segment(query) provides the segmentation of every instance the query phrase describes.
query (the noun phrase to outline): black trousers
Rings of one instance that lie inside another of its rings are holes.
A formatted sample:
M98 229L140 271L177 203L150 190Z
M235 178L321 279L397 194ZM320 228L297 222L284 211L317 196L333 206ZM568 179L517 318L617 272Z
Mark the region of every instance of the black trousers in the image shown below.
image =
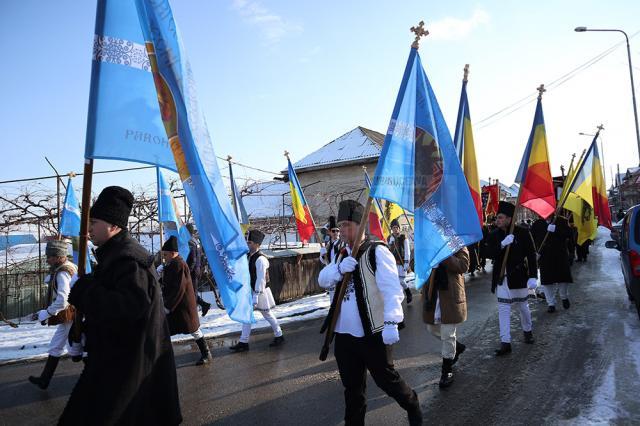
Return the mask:
M401 407L408 411L420 410L419 403L416 393L407 385L394 368L392 354L392 347L384 344L381 333L359 338L346 334L336 333L334 354L337 362L340 375L345 391L345 425L364 425L366 409L366 371L369 371L377 386L388 395L396 400Z

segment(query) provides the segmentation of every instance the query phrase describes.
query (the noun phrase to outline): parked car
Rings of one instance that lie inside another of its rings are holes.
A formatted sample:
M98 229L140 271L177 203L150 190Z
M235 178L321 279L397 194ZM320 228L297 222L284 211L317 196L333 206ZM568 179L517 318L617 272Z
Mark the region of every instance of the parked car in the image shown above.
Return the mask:
M620 242L619 239L620 233L624 219L624 218L614 223L610 232L610 237L613 241Z
M627 213L623 219L618 241L610 241L606 242L606 248L614 248L620 251L621 263L622 271L624 276L625 284L629 300L635 302L639 317L640 315L640 204L629 209Z

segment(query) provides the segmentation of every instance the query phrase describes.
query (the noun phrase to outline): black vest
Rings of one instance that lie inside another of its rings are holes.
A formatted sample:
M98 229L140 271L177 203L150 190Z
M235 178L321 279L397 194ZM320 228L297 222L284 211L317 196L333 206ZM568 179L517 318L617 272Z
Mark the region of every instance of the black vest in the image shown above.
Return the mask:
M405 245L404 245L406 237L404 234L399 234L398 237L393 237L392 235L388 237L387 243L391 252L396 260L396 265L404 265L405 257ZM393 243L389 243L392 237L394 238Z
M256 267L256 262L259 257L267 257L259 250L252 254L248 254L249 260L249 266L250 280L252 291L255 291L255 286L257 278ZM266 272L267 276L266 275L265 279L268 284L268 272Z

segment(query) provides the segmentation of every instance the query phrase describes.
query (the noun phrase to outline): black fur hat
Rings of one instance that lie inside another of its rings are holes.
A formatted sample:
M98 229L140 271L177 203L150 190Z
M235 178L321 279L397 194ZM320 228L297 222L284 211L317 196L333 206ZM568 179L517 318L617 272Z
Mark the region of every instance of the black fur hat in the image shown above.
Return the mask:
M90 213L90 217L96 219L100 219L106 222L117 226L126 230L128 226L128 220L133 204L133 195L127 189L117 186L110 186L104 188L91 208Z

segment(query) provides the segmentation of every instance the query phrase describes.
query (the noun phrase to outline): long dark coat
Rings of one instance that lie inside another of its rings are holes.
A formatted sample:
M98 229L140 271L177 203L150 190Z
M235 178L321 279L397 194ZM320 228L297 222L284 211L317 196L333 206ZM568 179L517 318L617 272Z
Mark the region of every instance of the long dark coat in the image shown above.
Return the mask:
M558 283L573 283L570 265L568 244L572 236L572 231L565 218L559 217L555 221L556 227L555 232L549 233L544 244L540 249L540 257L539 261L541 284L546 285Z
M520 289L527 288L527 282L529 278L537 278L537 258L533 240L529 230L521 226L514 227L514 241L511 246L506 269L507 273L508 287L511 289ZM507 233L499 228L497 228L490 233L485 242L485 248L488 257L494 260L492 275L492 289L501 284L500 279L500 274L503 261L506 250L501 248L501 241L506 237Z
M149 253L126 233L122 231L98 248L96 256L99 263L92 274L82 277L73 287L68 301L85 314L88 360L59 421L63 425L175 425L182 421L173 351L161 296L161 291L150 262Z
M440 302L441 324L458 324L464 322L467 318L467 309L464 274L468 270L470 262L469 253L466 248L463 248L455 254L442 262L439 268L445 268L447 276L447 282L446 289L438 288L434 281L434 291L437 291L437 295ZM429 285L424 285L422 293L423 303L423 322L430 324L434 324L435 309L436 305L434 296L432 303L425 303L429 290Z
M191 279L191 275L188 264L179 256L170 261L163 270L162 287L164 302L164 306L170 311L167 315L167 319L171 335L180 334L189 334L195 332L200 326L199 322L195 295Z

